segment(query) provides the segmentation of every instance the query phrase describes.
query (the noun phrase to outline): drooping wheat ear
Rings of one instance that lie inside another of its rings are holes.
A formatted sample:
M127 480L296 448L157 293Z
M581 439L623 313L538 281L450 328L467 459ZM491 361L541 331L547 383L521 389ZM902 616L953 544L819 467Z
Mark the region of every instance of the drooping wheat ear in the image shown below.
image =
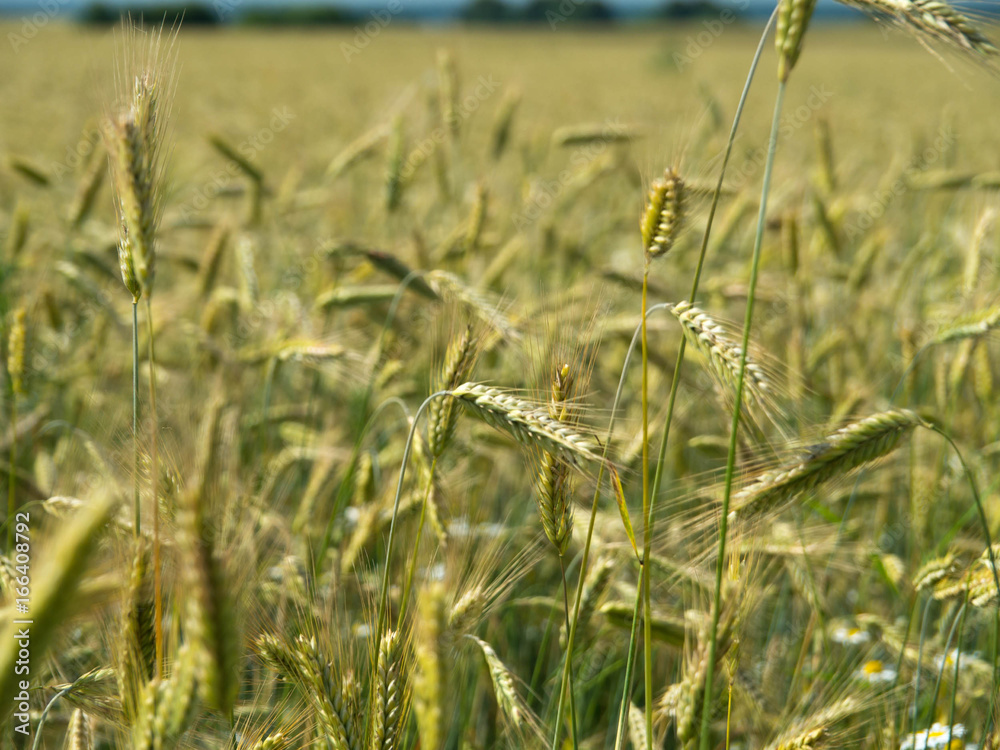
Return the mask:
M454 602L448 614L446 634L449 644L453 644L456 639L469 633L478 621L482 614L487 601L486 593L481 585L474 585L467 590Z
M801 53L806 31L816 4L816 0L779 0L776 25L776 48L779 56L778 77L779 81L786 82Z
M611 126L607 123L589 122L560 127L553 132L551 138L551 144L555 147L567 147L582 146L590 144L602 144L606 146L616 143L626 143L641 137L642 133L636 127L623 125Z
M962 316L957 319L950 324L940 329L930 340L929 344L939 344L963 340L979 338L1000 327L1000 304Z
M720 381L735 392L739 379L742 350L739 342L735 340L707 313L685 301L667 307L678 321L688 342L704 356ZM763 368L748 354L743 381L744 399L748 406L760 406L766 404L771 385Z
M267 736L252 746L252 750L284 750L288 745L288 740L282 732L278 732Z
M647 746L647 734L644 711L633 703L630 702L628 716L629 738L633 746L634 750L644 750Z
M654 181L650 189L646 205L640 224L641 234L647 261L665 255L672 247L685 217L685 188L683 180L674 168L667 168L663 178Z
M472 327L468 326L461 336L452 340L449 344L443 366L436 375L431 387L432 392L453 389L469 379L472 374L475 361L475 351ZM428 447L433 458L439 458L452 440L457 420L456 400L449 395L432 400L428 405Z
M207 516L204 497L199 490L186 492L180 501L177 514L178 544L185 561L183 568L187 613L187 633L198 660L200 689L205 702L229 716L235 703L240 678L241 630L234 599L235 593L232 588L215 539L215 531Z
M11 381L13 393L17 395L24 395L24 388L23 384L25 368L26 320L26 311L24 307L19 307L13 314L8 343L8 355L7 368Z
M31 627L31 647L34 658L44 659L47 646L58 629L74 615L81 600L81 582L87 572L88 560L102 538L105 525L112 512L112 502L110 498L93 499L71 522L60 524L56 535L46 540L37 552L38 565L32 568L30 611L24 614L35 623ZM0 705L9 705L13 698L19 678L15 671L20 645L15 636L18 629L25 627L15 623L13 617L7 616L7 625L0 628Z
M8 355L7 366L12 388L12 397L10 401L10 421L12 426L8 470L7 539L7 553L14 555L15 527L15 516L17 509L16 477L17 451L18 396L24 396L24 375L26 328L25 323L26 313L24 308L20 307L14 313L8 343Z
M405 143L404 138L403 120L401 116L397 116L393 122L390 136L385 183L385 205L387 212L391 213L395 211L399 204L401 198L403 185L403 171Z
M912 583L915 591L921 591L929 589L936 585L939 581L947 577L951 577L957 570L956 559L953 553L949 552L942 557L932 559L922 565L913 576Z
M71 683L56 684L51 688L62 696L62 700L93 717L99 717L117 726L123 723L122 706L116 692L116 669L104 667L93 669L81 675Z
M839 429L812 448L805 457L759 475L733 497L733 512L743 514L765 510L776 506L831 479L845 475L890 453L898 444L901 438L917 427L925 424L917 414L908 410L896 409L877 413Z
M136 716L141 690L146 683L153 678L155 671L155 631L152 575L150 569L150 554L145 537L136 537L136 546L127 595L122 615L121 634L121 660L117 673L119 689L126 718L129 722Z
M464 240L464 252L472 252L476 250L479 244L486 216L489 192L484 182L480 181L476 184L474 200L466 226Z
M199 266L196 285L202 297L207 297L213 290L224 253L230 238L231 228L227 222L223 221L215 227L202 254L202 260Z
M966 295L971 294L976 288L980 281L983 258L983 248L989 236L993 231L999 214L996 209L988 208L981 215L977 222L967 251L963 277L963 290Z
M444 648L446 631L448 624L444 585L438 582L431 585L421 592L418 601L418 617L415 625L414 648L415 668L412 681L413 703L422 747L441 747L447 733L445 700L450 673L448 649Z
M980 57L996 56L998 51L995 45L964 16L948 3L937 0L838 0L844 4L860 9L880 20L888 19L903 28L938 41L949 44L961 51L971 53Z
M372 714L369 750L394 750L398 747L402 716L404 707L404 691L401 658L401 641L397 631L389 630L382 638L379 648L376 673L374 679L373 703L370 709Z
M508 89L500 103L493 123L491 140L492 146L492 155L495 160L499 159L505 151L509 141L513 120L521 100L521 92L516 89Z
M447 128L452 138L457 138L461 122L458 113L458 106L459 88L457 70L454 60L450 52L445 49L440 49L437 55L439 104L441 121Z
M236 246L240 280L240 290L246 304L249 308L258 301L260 295L259 290L259 283L255 266L255 251L253 243L248 236L241 236Z
M346 172L353 166L373 154L375 150L385 139L389 130L384 123L363 134L350 143L332 160L327 169L327 176L334 180Z
M481 293L473 289L452 273L440 270L435 270L428 273L425 279L439 297L457 302L473 313L505 340L518 340L521 335L514 323L492 302ZM482 349L489 348L483 344Z
M959 570L950 552L946 557L930 562L936 564L921 579L921 590L931 587L933 597L940 600L957 599L964 601L968 600L973 606L981 608L995 606L1000 596L996 586L991 558L991 549L986 549L983 554L964 570ZM992 545L992 561L1000 557L1000 545ZM931 564L922 567L921 572Z
M847 696L793 724L765 747L765 750L814 750L826 746L837 746L832 744L831 730L834 725L864 710L865 706L864 702L853 696ZM842 743L844 738L838 738Z
M126 50L124 68L117 73L118 110L105 121L104 133L111 169L113 188L120 229L119 258L123 280L134 300L151 293L155 272L155 249L157 229L162 215L163 199L163 154L172 86L173 38L164 50L159 32L145 36L135 25L128 25L124 32Z
M30 211L27 205L19 202L15 208L5 242L4 249L5 258L9 263L15 261L27 243L30 223Z
M495 388L475 383L465 383L450 392L472 413L495 428L509 435L522 444L531 447L539 447L569 463L575 465L581 460L598 461L602 460L595 441L573 428L553 419L545 409Z
M138 715L132 727L133 750L169 750L176 747L197 716L199 705L197 700L199 663L199 657L188 643L179 648L170 679L156 678L147 684Z
M90 718L81 709L75 709L72 714L67 732L65 744L66 750L92 750L93 746L93 736Z
M581 594L581 598L577 623L577 629L586 628L596 610L601 598L607 589L612 575L616 567L614 561L610 558L604 558L597 561L592 569L587 574ZM565 625L561 625L560 645L565 648L566 638Z
M503 714L512 724L515 728L520 729L525 726L526 716L522 702L515 689L513 677L506 666L491 646L483 640L469 634L467 637L478 645L483 654L490 676L496 701Z
M99 154L92 160L78 186L67 213L68 222L72 228L78 228L91 212L97 195L102 185L107 169L103 154Z

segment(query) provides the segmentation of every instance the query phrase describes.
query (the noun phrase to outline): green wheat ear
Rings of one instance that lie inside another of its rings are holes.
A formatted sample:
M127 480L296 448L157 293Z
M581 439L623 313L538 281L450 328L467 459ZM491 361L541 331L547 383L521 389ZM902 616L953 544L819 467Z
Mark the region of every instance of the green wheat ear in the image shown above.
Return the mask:
M816 4L816 0L780 0L777 13L776 46L779 58L778 73L779 81L786 82L802 51L805 34Z
M675 169L669 167L662 178L657 180L651 185L645 209L640 222L641 235L647 260L663 256L672 248L685 215L685 186L683 180Z

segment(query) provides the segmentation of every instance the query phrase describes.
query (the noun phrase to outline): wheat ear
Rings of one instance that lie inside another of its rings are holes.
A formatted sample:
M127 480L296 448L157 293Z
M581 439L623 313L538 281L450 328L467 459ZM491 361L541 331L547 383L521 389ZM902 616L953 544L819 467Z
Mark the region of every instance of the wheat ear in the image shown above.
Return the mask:
M828 436L804 457L753 478L749 485L735 494L733 512L743 514L765 510L776 506L831 479L845 475L890 453L898 444L902 437L925 422L910 410L894 409L875 414L847 425Z
M374 678L373 702L370 708L371 718L371 729L370 740L368 744L369 750L396 750L399 744L403 710L403 683L401 659L401 644L398 632L389 630L383 636L379 647L376 672Z
M576 465L580 460L601 461L596 444L591 438L551 417L547 410L498 389L475 383L465 383L450 391L450 395L456 398L472 413L493 427L508 434L523 445L540 448L558 456L572 465Z
M17 441L18 397L24 395L25 350L26 332L26 310L21 306L14 313L9 335L7 368L11 384L11 425L12 425L8 473L8 498L6 524L7 528L7 554L13 557L16 525L15 518L17 509L16 488Z

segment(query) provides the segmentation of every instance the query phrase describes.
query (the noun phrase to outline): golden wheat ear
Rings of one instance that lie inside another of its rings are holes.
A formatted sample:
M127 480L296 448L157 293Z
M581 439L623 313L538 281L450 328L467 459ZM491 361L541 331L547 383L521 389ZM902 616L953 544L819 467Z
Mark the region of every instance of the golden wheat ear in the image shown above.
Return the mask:
M176 29L164 38L163 29L147 32L129 18L116 38L120 66L116 72L114 104L104 120L103 133L111 170L112 184L119 227L119 259L124 284L135 300L151 292L155 274L156 236L162 216L164 193L164 157L167 149L169 114L174 87L176 67Z

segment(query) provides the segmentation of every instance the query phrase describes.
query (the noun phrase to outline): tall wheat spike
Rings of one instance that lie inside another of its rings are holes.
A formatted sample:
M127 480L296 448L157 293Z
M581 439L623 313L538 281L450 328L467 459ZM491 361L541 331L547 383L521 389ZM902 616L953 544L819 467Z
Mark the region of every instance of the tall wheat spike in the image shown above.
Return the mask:
M395 750L399 745L404 705L404 690L401 657L401 644L398 632L390 630L383 637L379 647L376 673L374 677L373 703L370 708L372 729L368 746L369 750Z
M90 719L85 712L79 709L75 709L71 716L65 742L65 746L66 750L92 750L93 746L93 733Z

